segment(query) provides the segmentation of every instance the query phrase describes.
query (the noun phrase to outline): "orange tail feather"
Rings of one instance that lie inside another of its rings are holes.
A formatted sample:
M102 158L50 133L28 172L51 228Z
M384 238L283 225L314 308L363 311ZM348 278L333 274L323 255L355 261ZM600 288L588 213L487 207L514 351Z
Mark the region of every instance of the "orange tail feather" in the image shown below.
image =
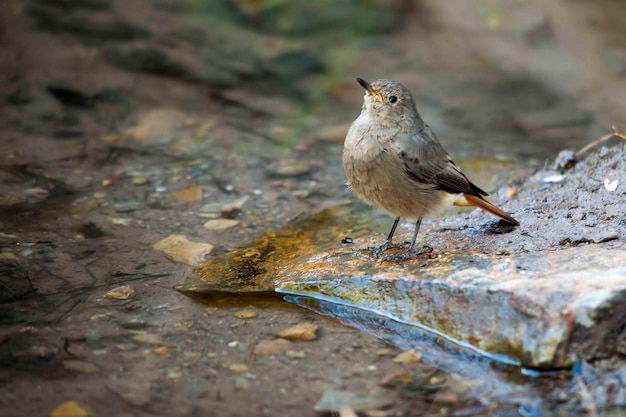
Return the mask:
M488 212L501 218L512 225L519 226L520 224L517 220L502 210L480 197L469 194L464 194L466 201L470 204L478 207Z

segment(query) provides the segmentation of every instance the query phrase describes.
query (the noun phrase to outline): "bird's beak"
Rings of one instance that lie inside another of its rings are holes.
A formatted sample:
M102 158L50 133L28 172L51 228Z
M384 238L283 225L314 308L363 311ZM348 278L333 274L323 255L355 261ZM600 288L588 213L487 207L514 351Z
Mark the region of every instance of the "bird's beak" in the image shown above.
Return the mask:
M357 78L358 83L371 94L376 97L376 98L379 102L383 102L383 98L382 98L381 94L374 89L371 84L360 78Z

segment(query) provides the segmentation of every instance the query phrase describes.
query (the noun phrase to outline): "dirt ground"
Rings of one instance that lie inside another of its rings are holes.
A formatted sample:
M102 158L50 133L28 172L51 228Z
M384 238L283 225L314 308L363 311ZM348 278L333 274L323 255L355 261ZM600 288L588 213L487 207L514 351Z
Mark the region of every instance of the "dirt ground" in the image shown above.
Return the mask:
M454 17L431 18L431 2L380 1L388 12L370 32L357 26L341 48L330 49L322 19L315 48L285 25L278 35L262 24L272 11L254 9L255 2L234 2L247 29L202 21L203 2L9 1L0 5L0 101L0 416L80 416L58 406L72 400L95 416L181 415L186 416L316 415L333 407L332 399L314 409L325 394L360 395L363 410L383 410L381 416L587 415L603 407L618 416L626 402L626 368L621 355L574 370L528 378L518 369L502 369L503 375L522 386L505 401L473 389L475 382L463 372L445 372L424 361L398 356L402 351L374 335L267 295L256 297L219 296L195 301L173 290L193 269L151 248L171 233L214 246L210 256L219 255L322 205L349 198L339 160L346 126L359 110L362 93L352 78L386 74L407 81L430 116L429 121L458 160L489 160L461 163L493 191L526 178L564 147L576 149L605 132L607 122L615 123L620 107L581 93L589 84L548 89L540 76L510 72L510 68L497 66L459 41L465 34L446 29ZM275 340L275 333L303 322L320 326L313 341L296 340L270 355L259 354L258 344ZM519 27L533 36L525 53L537 59L561 47L540 19ZM617 235L596 243L624 239L623 204L612 207L611 218L589 217L581 221L618 223ZM231 227L203 226L215 210L202 210L206 204L218 205L221 219L235 220ZM622 74L620 50L610 55L610 74ZM588 201L563 209L580 218ZM497 53L500 38L478 28ZM589 236L573 236L562 245L589 244ZM619 165L618 149L597 157ZM133 293L113 297L108 291L128 285ZM485 6L488 24L504 16ZM604 94L611 98L621 79L617 75ZM547 215L540 202L523 210ZM546 250L543 242L523 250ZM191 19L180 4L193 8ZM428 42L414 42L428 34ZM552 194L563 202L567 195Z

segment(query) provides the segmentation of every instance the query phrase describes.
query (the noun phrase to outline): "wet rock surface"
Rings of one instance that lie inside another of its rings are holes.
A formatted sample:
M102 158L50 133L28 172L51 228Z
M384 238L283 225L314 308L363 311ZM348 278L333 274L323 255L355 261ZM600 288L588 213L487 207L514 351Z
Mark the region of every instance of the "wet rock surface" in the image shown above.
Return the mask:
M571 234L545 228L547 206L524 190L528 187L570 199L565 186L582 171L549 174L561 182L521 181L564 148L578 149L613 125L624 125L620 4L508 3L483 9L473 2L389 1L335 3L261 2L10 0L0 5L0 127L0 397L0 416L51 415L317 415L314 407L327 392L370 401L369 415L586 415L594 410L620 412L626 395L621 335L608 339L617 354L542 377L459 347L442 337L358 308L295 295L276 295L270 278L257 285L246 276L251 271L265 277L319 254L340 250L343 241L347 264L375 262L349 256L355 248L379 242L390 220L351 201L339 162L345 130L360 108L363 92L353 79L387 77L404 81L414 92L421 111L463 169L483 187L510 200L503 205L529 221L541 219L523 234L503 229L481 213L466 213L428 223L424 229L441 256L416 262L435 264L461 252L483 264L490 255L519 271L532 270L534 259L520 265L515 258L558 242L557 248L619 250L624 229L606 227L610 222L584 198L601 197L608 210L625 183L599 161L602 174L588 178L562 228L573 226ZM229 258L228 252L247 262L247 268L235 268L233 292L243 283L254 293L186 297L171 288L184 283L198 262ZM188 243L206 245L175 258L152 247L172 234L184 237ZM317 328L314 340L285 341L275 334L303 323ZM254 355L255 348L264 340L279 345L274 354ZM309 219L307 230L319 229L323 244L296 231ZM296 237L281 247L275 241L288 226ZM403 351L420 352L406 361L394 361ZM592 213L589 225L578 225L585 210ZM581 315L579 323L596 322L599 316ZM350 212L333 219L331 207ZM241 247L263 248L257 253L242 252ZM348 401L340 412L356 413Z
M564 174L559 183L545 183L552 171L541 170L535 173L505 207L521 222L519 229L501 225L483 213L432 222L422 229L422 240L435 248L438 257L424 257L399 263L385 262L366 255L369 239L378 226L355 216L353 207L341 206L322 211L298 222L289 228L266 235L241 248L199 266L178 290L201 293L220 291L273 291L321 298L373 311L400 321L430 328L462 343L527 367L549 369L569 367L580 358L590 360L615 354L625 338L621 318L626 305L626 251L623 220L625 206L623 192L607 188L598 178L608 178L619 183L626 181L625 152L622 147L599 150ZM342 236L352 236L353 245L341 247ZM464 225L459 228L450 226L449 221Z

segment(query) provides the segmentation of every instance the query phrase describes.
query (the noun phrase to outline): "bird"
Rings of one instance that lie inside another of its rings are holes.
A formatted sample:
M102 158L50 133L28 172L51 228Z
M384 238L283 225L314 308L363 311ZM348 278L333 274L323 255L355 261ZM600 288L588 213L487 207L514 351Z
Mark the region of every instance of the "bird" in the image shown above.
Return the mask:
M417 109L411 92L403 85L397 81L382 79L370 83L358 77L357 82L365 89L364 101L359 115L350 126L345 139L342 157L342 163L347 179L347 184L357 196L368 204L376 206L395 218L386 240L378 249L378 255L393 246L392 240L400 219L405 218L415 220L415 226L407 253L413 253L422 219L446 204L476 206L498 217L512 226L520 226L519 222L510 215L486 200L487 193L469 180L455 163L440 143L432 129L423 121Z

